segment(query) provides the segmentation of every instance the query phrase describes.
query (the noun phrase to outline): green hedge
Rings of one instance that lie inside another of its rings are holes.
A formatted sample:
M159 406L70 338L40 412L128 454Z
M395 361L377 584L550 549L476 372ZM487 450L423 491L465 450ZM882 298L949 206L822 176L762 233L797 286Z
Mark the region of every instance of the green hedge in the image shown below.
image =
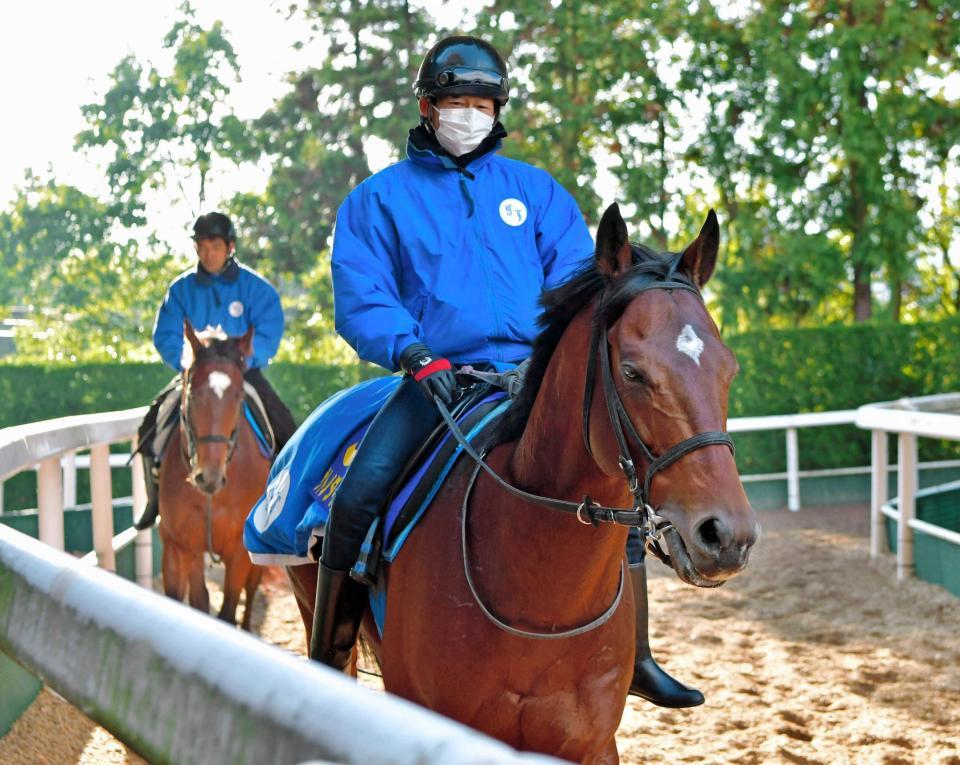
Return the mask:
M954 349L960 348L960 318L941 322L906 325L876 324L748 333L727 340L742 368L730 391L730 417L753 416L852 409L862 404L960 390L960 357ZM870 433L852 427L840 426L804 430L799 433L801 469L813 469L869 464ZM785 469L785 441L781 432L736 435L738 465L744 473L780 472ZM955 443L920 439L922 460L956 458L959 454Z
M960 318L933 324L896 325L886 324L748 333L727 339L742 368L730 391L730 417L851 409L865 403L960 389ZM145 405L170 377L170 370L159 364L81 364L66 366L30 366L0 365L0 427L73 414L121 409ZM302 420L316 405L337 390L384 372L369 365L341 367L276 363L266 373L298 419ZM826 427L800 432L801 468L810 469L869 464L869 434L852 427ZM783 432L736 435L738 465L744 473L778 472L786 469ZM6 508L34 506L33 476L22 476L6 485ZM956 444L920 440L922 459L958 457ZM118 492L128 479L118 473ZM85 501L84 486L78 487L78 501Z
M162 364L127 363L123 364L23 365L0 364L0 427L73 415L132 408L146 405L171 378L173 372ZM266 373L299 422L307 416L319 402L341 389L367 378L384 374L383 370L366 364L346 367L278 363L270 366ZM4 509L11 510L36 507L36 480L32 473L17 475L4 485ZM123 496L130 494L130 474L128 470L113 470L114 495ZM79 471L77 485L77 499L79 503L89 502L88 471Z

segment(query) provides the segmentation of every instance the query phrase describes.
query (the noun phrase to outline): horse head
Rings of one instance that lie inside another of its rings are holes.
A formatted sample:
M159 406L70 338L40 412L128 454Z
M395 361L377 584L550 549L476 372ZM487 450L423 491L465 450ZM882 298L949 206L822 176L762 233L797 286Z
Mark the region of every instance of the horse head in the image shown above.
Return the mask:
M250 327L243 336L228 338L218 329L197 334L189 322L184 321L184 336L186 341L181 406L181 433L189 466L188 479L199 490L212 496L226 485L226 470L236 445L241 420L244 397L244 381L245 359L251 355L254 327Z
M715 271L720 234L716 216L711 209L697 238L680 253L659 253L629 242L627 228L616 204L606 210L598 229L595 266L606 282L594 315L594 334L608 363L597 373L610 375L585 408L587 446L607 475L621 474L622 445L638 466L636 483L644 485L644 502L657 517L672 568L683 581L703 587L716 587L745 568L750 549L759 536L759 524L740 481L726 429L729 387L739 367L699 294ZM609 399L618 397L622 405L620 426ZM626 436L613 432L622 425Z

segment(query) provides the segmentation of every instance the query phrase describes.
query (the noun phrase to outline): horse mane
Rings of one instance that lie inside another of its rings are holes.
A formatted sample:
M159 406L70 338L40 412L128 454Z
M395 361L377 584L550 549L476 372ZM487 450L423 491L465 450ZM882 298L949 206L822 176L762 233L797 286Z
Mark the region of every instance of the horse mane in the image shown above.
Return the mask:
M538 320L541 329L534 341L530 362L521 391L500 420L490 442L494 445L515 440L522 435L550 361L564 333L572 320L598 295L603 295L593 321L595 328L611 326L622 314L631 301L652 282L670 280L693 284L678 268L683 253L658 252L641 244L631 244L633 266L623 275L611 278L599 272L592 260L564 283L542 294L540 300L543 310Z
M226 360L244 367L244 358L236 343L219 327L209 327L195 333L202 346L200 353L195 357L191 343L185 341L182 353L181 362L183 369L189 369L202 362L214 360Z

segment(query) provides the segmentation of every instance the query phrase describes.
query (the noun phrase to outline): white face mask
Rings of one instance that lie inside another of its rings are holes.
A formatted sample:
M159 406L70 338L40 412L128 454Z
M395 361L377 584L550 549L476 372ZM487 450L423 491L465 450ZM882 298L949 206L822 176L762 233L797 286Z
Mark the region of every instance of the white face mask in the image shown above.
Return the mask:
M458 157L473 151L490 133L494 124L494 118L475 108L450 108L440 109L433 107L438 111L439 125L435 130L436 137L441 145L454 157Z

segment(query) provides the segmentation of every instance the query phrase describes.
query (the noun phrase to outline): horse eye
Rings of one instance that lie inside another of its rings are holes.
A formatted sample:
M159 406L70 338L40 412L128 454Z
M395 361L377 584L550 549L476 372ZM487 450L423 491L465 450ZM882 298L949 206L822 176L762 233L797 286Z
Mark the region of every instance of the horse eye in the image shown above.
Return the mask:
M648 380L642 371L631 365L626 363L621 365L621 372L624 378L628 381L641 384L645 384Z

